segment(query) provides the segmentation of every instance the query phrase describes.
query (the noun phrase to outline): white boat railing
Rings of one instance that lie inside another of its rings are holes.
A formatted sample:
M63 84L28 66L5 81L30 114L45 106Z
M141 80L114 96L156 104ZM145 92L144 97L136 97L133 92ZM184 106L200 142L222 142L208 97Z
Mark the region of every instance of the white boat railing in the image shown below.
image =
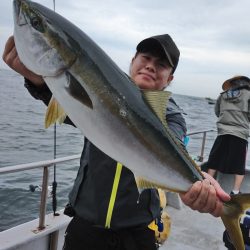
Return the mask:
M31 169L40 168L45 166L50 167L58 163L60 163L73 160L78 159L80 158L80 154L76 155L74 155L65 157L57 158L52 160L48 160L36 162L29 163L25 164L21 164L12 166L0 167L0 174L5 174L10 173L27 170Z
M42 230L44 229L46 224L45 221L46 211L47 199L48 187L49 171L49 167L51 167L55 165L55 164L62 163L69 161L75 160L80 158L80 154L76 155L75 155L48 160L17 165L4 167L0 167L0 175L5 174L21 171L29 170L32 169L43 168L43 177L41 191L40 203L39 214L39 221L38 230ZM206 139L206 136L208 132L214 132L215 130L210 129L212 130L204 130L200 131L192 132L186 135L191 136L197 134L203 134L202 140L201 151L199 156L197 156L198 161L202 162L204 158L204 151Z
M200 162L203 162L204 160L204 154L206 139L207 133L212 132L216 132L216 130L212 129L208 130L204 130L192 132L188 133L187 136L189 136L189 137L193 135L200 134L202 133L203 135L202 139L201 150L200 155L196 157L196 160Z
M58 163L61 163L74 160L79 159L81 155L79 155L81 154L75 155L64 157L58 158L51 160L42 161L29 163L25 164L13 165L15 166L0 167L0 175L10 173L21 171L30 170L30 169L43 168L43 177L41 195L40 201L39 218L38 230L43 230L45 227L46 205L47 205L48 181L49 177L49 167L51 167Z

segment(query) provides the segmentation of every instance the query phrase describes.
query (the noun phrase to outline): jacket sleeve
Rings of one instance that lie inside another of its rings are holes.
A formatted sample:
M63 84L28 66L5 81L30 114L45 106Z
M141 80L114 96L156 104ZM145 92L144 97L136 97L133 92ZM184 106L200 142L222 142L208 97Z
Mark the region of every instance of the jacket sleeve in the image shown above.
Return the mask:
M43 102L47 105L48 105L50 100L52 96L52 94L50 90L49 89L46 84L44 84L40 86L39 87L34 85L32 82L25 78L25 82L24 85L27 89L31 95L33 97L38 100L44 101Z
M40 100L44 102L44 104L48 106L49 103L52 96L52 94L50 90L46 84L42 84L44 85L38 87L33 84L32 82L25 78L25 82L24 85L27 89L31 95L33 97L38 100ZM67 116L64 122L64 123L75 126L71 120L70 120L68 116Z
M248 117L249 123L250 121L250 97L249 95L248 106L248 115L247 113Z
M214 108L215 114L218 118L220 114L220 109L221 95L217 98L216 103Z
M177 105L173 99L174 98L170 98L167 107L166 116L166 120L168 125L171 130L180 141L183 142L183 140L186 135L187 129L185 120L182 114L184 114L184 111Z

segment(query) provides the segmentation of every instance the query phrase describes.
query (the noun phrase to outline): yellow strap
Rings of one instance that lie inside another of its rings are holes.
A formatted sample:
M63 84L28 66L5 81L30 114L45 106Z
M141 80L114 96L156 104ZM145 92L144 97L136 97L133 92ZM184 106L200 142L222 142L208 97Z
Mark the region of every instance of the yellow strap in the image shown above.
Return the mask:
M111 195L109 203L107 215L106 220L105 226L106 228L110 228L110 226L113 210L115 201L118 188L120 178L122 169L122 164L118 162L116 167L116 171L113 184Z
M156 224L154 219L148 226L148 228L154 231L158 230L158 226Z

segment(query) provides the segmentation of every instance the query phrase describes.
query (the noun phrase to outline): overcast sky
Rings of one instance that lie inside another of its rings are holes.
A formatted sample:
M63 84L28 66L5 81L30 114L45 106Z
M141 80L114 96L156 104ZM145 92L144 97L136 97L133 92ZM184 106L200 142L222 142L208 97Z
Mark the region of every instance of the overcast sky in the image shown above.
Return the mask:
M149 36L167 33L171 35L181 51L181 55L178 68L175 73L175 77L169 90L175 93L194 96L211 97L216 98L221 91L221 85L223 81L235 75L243 75L250 76L250 4L250 0L188 0L153 0L129 0L125 1L115 0L84 0L80 1L56 0L56 11L75 24L92 38L118 65L122 69L127 72L130 61L135 52L135 48L138 42ZM2 54L5 42L13 31L12 0L0 0L0 49ZM39 0L41 4L53 9L53 0ZM0 68L7 68L0 58Z

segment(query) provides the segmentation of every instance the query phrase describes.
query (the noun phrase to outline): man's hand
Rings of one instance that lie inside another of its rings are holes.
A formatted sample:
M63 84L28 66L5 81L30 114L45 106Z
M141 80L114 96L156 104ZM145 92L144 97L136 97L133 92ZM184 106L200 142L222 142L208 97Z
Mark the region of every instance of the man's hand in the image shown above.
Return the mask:
M205 176L205 180L195 182L189 190L184 194L180 194L180 196L184 204L188 206L194 210L197 210L202 213L209 213L216 217L218 217L222 214L223 206L223 202L229 201L230 199L230 195L225 192L214 178L207 174L208 173L203 172L204 176Z
M15 46L14 38L12 35L7 41L5 47L2 58L3 58L3 61L11 68L23 76L28 79L34 84L37 86L40 86L44 84L44 81L42 77L32 72L26 68L20 60Z

